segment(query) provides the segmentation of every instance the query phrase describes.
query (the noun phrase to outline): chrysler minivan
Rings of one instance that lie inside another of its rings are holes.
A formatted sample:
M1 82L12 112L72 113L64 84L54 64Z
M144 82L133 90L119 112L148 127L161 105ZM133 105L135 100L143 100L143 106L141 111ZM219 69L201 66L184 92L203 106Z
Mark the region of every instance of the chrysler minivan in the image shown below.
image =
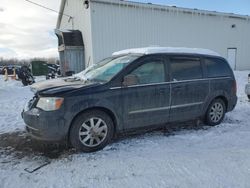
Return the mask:
M37 83L32 86L32 89L35 93L34 97L28 102L22 113L22 116L26 124L27 131L33 138L46 141L53 141L55 142L65 140L78 150L86 152L91 152L99 150L105 147L112 139L117 134L144 128L154 128L162 126L167 126L167 123L180 122L191 120L199 119L203 120L205 124L213 126L220 124L223 120L226 113L233 110L237 102L235 77L227 61L217 53L210 50L203 49L150 47L150 48L129 49L114 53L111 57L107 58L82 72L71 77L63 78Z

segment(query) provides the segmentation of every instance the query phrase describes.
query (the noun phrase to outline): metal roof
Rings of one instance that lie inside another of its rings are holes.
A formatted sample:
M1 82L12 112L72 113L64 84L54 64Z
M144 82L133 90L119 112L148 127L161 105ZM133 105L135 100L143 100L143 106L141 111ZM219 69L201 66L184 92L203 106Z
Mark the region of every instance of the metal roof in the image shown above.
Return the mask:
M144 48L137 48L124 50L116 52L112 54L113 56L129 54L149 54L166 53L183 54L193 54L208 55L221 57L222 56L218 53L208 49L196 48L177 47L176 47L148 47Z
M101 3L115 5L125 5L129 7L140 7L149 8L157 10L162 10L162 11L166 10L181 11L187 13L195 13L207 15L216 16L223 16L231 18L248 19L250 19L250 16L248 15L243 15L232 13L227 13L214 11L204 10L193 8L195 9L190 8L186 8L174 6L166 5L154 4L149 2L147 3L142 2L138 2L130 0L88 0L91 2Z
M130 7L137 7L148 8L156 10L167 11L165 10L176 11L180 11L186 13L196 13L201 15L216 16L220 16L236 19L250 20L250 16L246 15L242 15L231 13L225 13L213 11L201 10L197 9L183 8L174 6L160 5L149 3L136 2L120 0L88 0L91 2L101 3L113 5L124 5ZM57 24L57 28L59 28L62 19L65 6L66 0L62 0L61 2L60 11L59 10L60 13L58 17Z

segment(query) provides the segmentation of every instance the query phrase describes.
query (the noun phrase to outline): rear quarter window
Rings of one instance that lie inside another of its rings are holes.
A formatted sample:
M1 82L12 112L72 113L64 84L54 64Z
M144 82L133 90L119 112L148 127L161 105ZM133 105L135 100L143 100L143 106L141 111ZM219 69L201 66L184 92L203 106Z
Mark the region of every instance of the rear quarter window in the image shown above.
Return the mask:
M171 58L170 60L172 80L176 81L187 80L195 79L199 79L203 78L203 76L201 64L200 60L196 58L195 59L185 58Z
M223 60L219 59L211 58L207 58L205 59L205 63L207 70L207 74L209 78L214 77L222 77L231 76L231 70L227 62Z

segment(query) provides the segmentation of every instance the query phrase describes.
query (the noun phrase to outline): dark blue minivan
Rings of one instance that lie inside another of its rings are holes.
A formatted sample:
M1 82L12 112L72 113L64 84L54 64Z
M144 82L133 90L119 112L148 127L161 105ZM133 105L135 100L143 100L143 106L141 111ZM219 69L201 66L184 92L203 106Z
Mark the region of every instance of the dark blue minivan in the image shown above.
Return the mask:
M88 68L84 71L71 77L42 82L33 85L31 89L35 91L35 96L27 104L22 114L28 132L33 138L46 141L58 141L67 140L72 146L81 151L87 152L91 152L99 150L103 148L111 141L115 134L133 130L140 128L166 126L166 123L177 122L199 119L203 120L206 124L212 126L220 124L224 120L225 113L233 110L237 102L236 89L236 83L233 72L227 61L218 54L212 51L204 49L152 47L150 48L145 48L125 50L115 53L110 57Z

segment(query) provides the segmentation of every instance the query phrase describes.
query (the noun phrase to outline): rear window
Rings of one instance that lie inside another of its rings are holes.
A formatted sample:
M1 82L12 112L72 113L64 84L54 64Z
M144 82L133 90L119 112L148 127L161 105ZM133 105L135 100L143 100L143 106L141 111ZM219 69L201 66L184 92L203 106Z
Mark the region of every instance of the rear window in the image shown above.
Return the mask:
M207 68L207 71L208 77L220 77L231 76L231 70L227 62L220 59L208 58L205 59L205 64Z
M171 68L172 80L177 81L184 80L199 79L203 78L201 63L199 59L181 58L171 58Z

